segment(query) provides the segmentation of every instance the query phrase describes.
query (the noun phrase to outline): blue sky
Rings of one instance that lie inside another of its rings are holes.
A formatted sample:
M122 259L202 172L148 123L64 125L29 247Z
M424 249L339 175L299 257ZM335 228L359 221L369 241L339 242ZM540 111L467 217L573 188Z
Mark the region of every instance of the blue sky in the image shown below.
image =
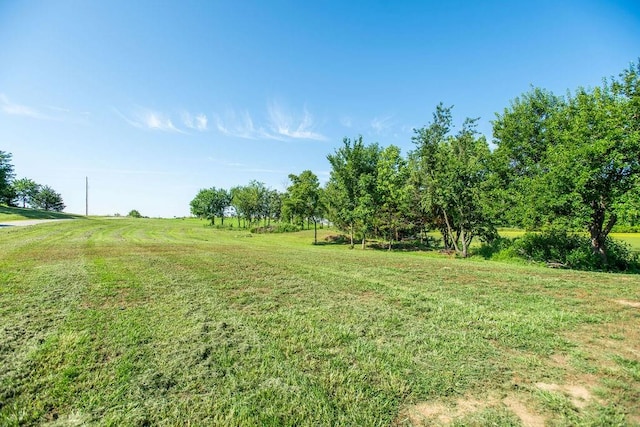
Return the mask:
M615 75L640 57L640 3L632 1L304 1L123 1L1 0L0 5L0 150L12 153L17 177L29 177L62 193L68 212L85 213L85 176L89 176L89 214L125 214L135 208L144 215L169 217L189 215L189 202L200 188L245 185L253 178L281 191L286 188L288 174L310 169L326 182L330 168L325 156L341 145L343 137L363 136L366 143L396 144L406 153L412 149L412 129L427 124L437 103L453 105L457 124L467 117L481 117L479 129L491 139L491 119L513 99L534 85L562 94L569 89L599 85L604 77Z

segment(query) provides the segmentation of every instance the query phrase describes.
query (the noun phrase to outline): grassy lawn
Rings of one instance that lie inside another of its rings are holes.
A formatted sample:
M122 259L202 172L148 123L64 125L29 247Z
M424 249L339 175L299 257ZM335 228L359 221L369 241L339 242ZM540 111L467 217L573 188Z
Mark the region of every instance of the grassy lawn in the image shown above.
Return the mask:
M25 208L11 207L0 205L0 222L9 221L13 221L29 219L62 219L83 218L82 216L60 212L56 212Z
M91 219L0 230L0 425L42 424L63 425L461 425L640 425L640 276L590 273L446 257L433 253L349 250L345 245L311 245L313 232L254 236L243 230L217 230L197 220Z

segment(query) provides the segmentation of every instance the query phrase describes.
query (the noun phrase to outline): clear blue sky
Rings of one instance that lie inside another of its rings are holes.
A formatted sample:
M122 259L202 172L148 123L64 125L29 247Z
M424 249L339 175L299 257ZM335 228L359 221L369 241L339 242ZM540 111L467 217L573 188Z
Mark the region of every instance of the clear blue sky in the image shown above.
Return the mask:
M340 146L343 137L363 136L366 143L398 144L405 153L412 149L412 129L427 124L437 103L453 104L457 124L467 116L481 118L479 129L490 138L493 115L534 84L560 94L575 87L600 85L603 77L615 75L640 56L640 2L634 1L276 1L244 1L0 0L0 150L12 152L16 175L50 185L63 195L68 212L83 213L85 176L90 177L89 214L125 214L135 208L144 215L167 217L189 215L189 202L200 188L213 186L227 188L257 179L278 190L285 190L288 174L310 169L324 182L329 177L326 156Z

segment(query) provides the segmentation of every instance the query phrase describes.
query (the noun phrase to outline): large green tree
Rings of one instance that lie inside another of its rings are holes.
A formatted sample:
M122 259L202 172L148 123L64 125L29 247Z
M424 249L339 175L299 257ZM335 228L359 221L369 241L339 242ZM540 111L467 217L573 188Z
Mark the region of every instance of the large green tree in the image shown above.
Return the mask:
M49 186L45 185L46 186L42 186L34 198L31 203L34 208L40 209L61 212L66 207L63 201L62 196Z
M224 210L231 204L231 197L228 191L224 189L212 187L208 189L201 189L190 203L191 213L197 217L207 219L214 225L216 217L220 217L223 225L224 223Z
M334 153L327 156L332 168L329 182L327 186L327 195L332 201L329 205L329 211L330 218L335 224L349 232L352 248L355 231L359 232L362 238L362 246L364 250L366 243L366 237L373 229L377 205L376 180L377 164L380 151L378 144L365 145L361 136L353 141L347 138L343 138L343 146L338 149Z
M22 178L14 181L12 185L16 197L18 201L22 203L22 207L26 208L27 204L32 206L32 201L36 198L38 193L40 190L40 185L34 181L30 179L26 178Z
M10 205L15 197L15 194L12 186L12 182L15 176L13 164L11 163L12 157L11 153L0 151L0 203Z
M495 185L494 216L505 225L534 229L552 221L554 214L542 206L554 201L556 196L545 190L545 184L540 181L540 176L544 171L548 148L558 145L558 136L556 119L562 110L567 107L564 100L548 91L538 88L534 88L511 101L509 106L492 121L494 142L497 146L493 153L491 161L492 179ZM541 203L542 198L548 199L545 203ZM533 187L541 191L532 191Z
M389 250L392 249L393 241L399 239L399 229L408 227L409 217L409 205L411 201L411 190L409 178L409 169L406 160L402 158L400 150L397 146L392 145L383 149L380 153L377 164L376 179L376 190L378 202L377 223L379 230L387 236Z
M534 220L532 225L556 224L565 227L582 227L589 232L593 251L606 266L606 239L617 220L617 210L620 204L635 187L640 169L640 110L638 65L633 65L618 77L605 82L602 86L591 89L580 88L562 100L546 92L536 89L515 102L494 121L494 140L497 145L496 155L503 171L509 177L506 181L509 194L524 193L515 203L526 216ZM544 108L536 108L539 93L544 93ZM521 129L529 131L525 135Z
M253 180L246 186L237 186L231 189L231 196L232 204L236 210L239 227L240 225L240 218L244 218L245 222L250 225L261 218L266 218L266 212L270 210L268 206L269 202L269 190L264 183Z
M454 249L459 255L466 257L469 253L469 247L474 237L490 238L496 235L492 220L487 213L492 193L488 185L488 169L490 153L486 139L482 136L478 136L475 125L477 119L466 119L460 131L454 135L450 133L452 126L451 107L445 107L441 104L436 107L432 123L421 129L417 129L413 140L416 145L417 184L421 195L421 204L426 213L431 215L433 225L441 231L445 245Z
M287 189L287 196L284 203L293 218L298 218L302 221L307 220L307 224L313 221L314 227L314 244L317 244L317 223L322 213L322 203L321 190L318 178L314 173L309 170L305 170L300 175L290 174L289 177L291 184Z

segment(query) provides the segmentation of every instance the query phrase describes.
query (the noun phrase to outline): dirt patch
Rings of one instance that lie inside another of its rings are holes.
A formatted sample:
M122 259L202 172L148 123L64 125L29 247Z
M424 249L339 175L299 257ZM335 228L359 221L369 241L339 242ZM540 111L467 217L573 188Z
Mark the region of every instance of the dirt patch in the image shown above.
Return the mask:
M395 425L402 425L408 423L414 426L418 426L426 424L449 425L456 420L477 412L490 408L496 408L503 405L519 418L525 427L544 427L546 418L528 408L526 404L511 393L510 395L502 399L496 395L488 396L485 400L480 400L473 398L461 398L449 404L442 402L423 402L413 406L404 411L398 419Z
M573 384L563 385L543 383L536 383L536 387L542 390L552 392L558 392L567 396L575 407L579 408L583 408L587 406L593 398L591 392L585 387L581 385L577 385Z
M523 403L512 396L508 396L502 401L505 406L519 418L522 422L523 426L528 427L544 427L546 418L542 416L533 412L523 404Z
M623 300L616 300L615 302L621 305L622 305L635 308L640 308L640 301L633 301L627 300L621 299Z
M554 353L550 358L556 366L563 368L566 368L570 366L570 361L567 355L558 353Z

